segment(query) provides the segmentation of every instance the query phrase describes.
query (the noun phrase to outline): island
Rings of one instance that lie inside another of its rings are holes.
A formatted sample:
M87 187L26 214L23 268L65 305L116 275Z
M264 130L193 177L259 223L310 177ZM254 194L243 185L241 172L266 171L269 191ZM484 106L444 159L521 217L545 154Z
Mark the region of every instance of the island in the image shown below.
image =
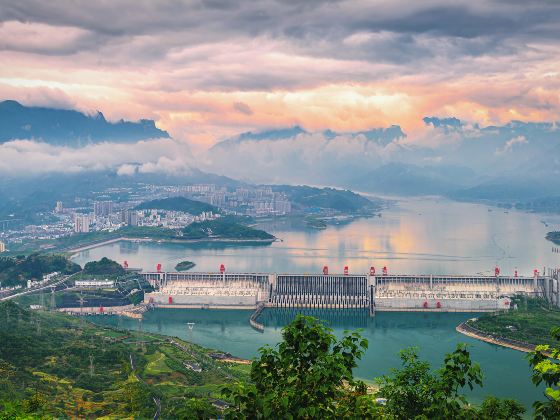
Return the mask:
M550 231L552 232L548 232L546 236L546 239L552 242L557 245L560 245L560 231Z
M176 270L179 271L186 271L192 268L196 265L194 262L188 261L180 261L175 267Z

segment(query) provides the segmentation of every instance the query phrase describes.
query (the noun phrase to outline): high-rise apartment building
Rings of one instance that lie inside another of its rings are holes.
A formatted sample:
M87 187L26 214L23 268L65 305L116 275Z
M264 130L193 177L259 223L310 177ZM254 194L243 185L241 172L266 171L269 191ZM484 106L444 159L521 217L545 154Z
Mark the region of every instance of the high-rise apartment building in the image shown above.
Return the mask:
M132 210L122 210L121 213L121 218L120 216L121 223L123 223L129 226L138 226L138 214L136 211Z
M6 247L4 242L0 241L0 253L4 252L6 251Z
M108 216L113 213L113 202L111 201L97 201L95 202L94 203L94 216L97 217L104 217Z
M87 215L82 215L76 214L75 216L74 231L77 233L86 233L90 231L90 217Z

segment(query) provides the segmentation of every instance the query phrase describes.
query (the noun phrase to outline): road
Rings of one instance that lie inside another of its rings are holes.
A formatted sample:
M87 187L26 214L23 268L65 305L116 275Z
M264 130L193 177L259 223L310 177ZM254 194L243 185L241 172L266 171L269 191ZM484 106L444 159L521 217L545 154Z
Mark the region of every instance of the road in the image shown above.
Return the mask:
M25 295L35 293L47 289L51 289L52 287L56 287L65 282L71 278L78 273L67 276L63 276L62 278L51 283L46 284L39 287L30 288L18 293L7 296L0 298L0 301L6 301L18 297Z

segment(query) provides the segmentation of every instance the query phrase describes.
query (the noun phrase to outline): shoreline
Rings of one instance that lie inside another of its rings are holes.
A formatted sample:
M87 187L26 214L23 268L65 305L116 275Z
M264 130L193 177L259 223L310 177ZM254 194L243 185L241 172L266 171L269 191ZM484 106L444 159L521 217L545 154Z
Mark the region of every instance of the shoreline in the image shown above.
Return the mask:
M462 334L475 339L489 343L527 353L534 352L536 345L528 343L501 337L496 337L488 333L486 333L468 325L467 324L468 320L456 326L456 331Z
M76 253L106 245L122 241L135 242L169 243L184 243L188 244L195 243L212 243L237 244L235 243L244 244L271 244L279 240L278 238L264 239L239 239L217 238L185 239L174 239L152 238L117 237L98 242L92 243L67 250L66 252L71 253L73 258Z

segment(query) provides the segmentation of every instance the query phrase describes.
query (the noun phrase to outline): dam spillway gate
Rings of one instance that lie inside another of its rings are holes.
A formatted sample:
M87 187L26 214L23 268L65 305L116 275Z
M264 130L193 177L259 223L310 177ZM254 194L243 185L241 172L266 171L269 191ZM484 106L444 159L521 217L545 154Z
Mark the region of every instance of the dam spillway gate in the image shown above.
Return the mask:
M508 309L513 295L520 294L544 297L558 307L560 303L558 270L549 270L547 275L536 275L531 277L513 276L480 276L411 275L325 274L321 275L305 274L239 273L152 272L138 273L154 287L154 292L145 294L145 302L161 307L253 309L257 307L335 309L367 308L372 316L377 311L431 311L478 312Z

